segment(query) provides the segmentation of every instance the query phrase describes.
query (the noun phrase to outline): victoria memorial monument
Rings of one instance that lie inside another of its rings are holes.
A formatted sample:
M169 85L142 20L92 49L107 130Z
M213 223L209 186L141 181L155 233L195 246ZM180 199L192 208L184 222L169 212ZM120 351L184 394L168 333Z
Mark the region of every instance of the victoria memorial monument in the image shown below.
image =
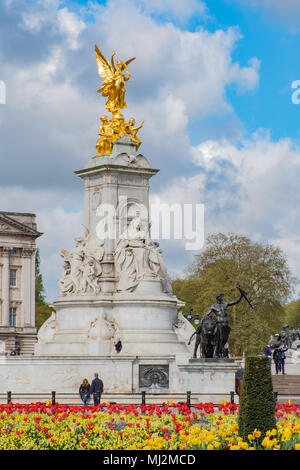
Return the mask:
M124 62L120 60L115 63L113 52L110 63L95 45L96 59L99 74L103 81L98 92L107 99L105 108L111 116L101 115L96 152L76 174L82 180L84 188L84 216L81 233L74 233L74 245L70 247L61 247L62 273L59 283L60 295L53 303L55 311L39 330L34 357L0 357L1 371L1 392L29 392L33 390L43 392L54 390L65 392L77 391L83 377L92 376L95 371L99 371L107 392L129 393L144 390L155 390L168 393L188 391L206 393L220 392L227 394L234 389L234 374L238 367L233 361L208 361L191 359L193 346L187 345L194 328L179 311L181 303L173 293L162 251L158 243L151 239L149 212L149 183L159 170L153 169L148 159L139 152L141 141L138 134L144 123L136 125L134 117L127 121L121 111L127 106L125 99L125 83L131 79L129 67L134 58Z

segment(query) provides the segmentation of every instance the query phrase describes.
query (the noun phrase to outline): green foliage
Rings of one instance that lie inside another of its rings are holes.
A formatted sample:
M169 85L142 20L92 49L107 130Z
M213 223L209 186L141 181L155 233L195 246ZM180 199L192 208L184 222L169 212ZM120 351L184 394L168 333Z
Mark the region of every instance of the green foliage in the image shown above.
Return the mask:
M285 318L285 323L287 323L291 329L296 329L299 327L300 323L300 299L298 299L288 304L285 308L285 313L286 317Z
M172 282L172 287L174 292L178 298L184 300L185 306L181 308L182 314L187 314L190 307L192 307L195 312L200 312L202 309L203 301L202 296L203 288L203 282L199 279L177 279Z
M256 429L262 433L262 439L267 431L276 428L275 407L275 401L273 391L271 372L269 366L268 358L263 356L261 357L249 357L246 358L240 402L239 418L238 422L239 426L239 436L246 440L248 435L252 433Z
M38 331L44 322L51 316L52 312L54 309L47 304L46 303L42 304L38 302L36 302L35 309L35 326L37 330Z
M53 310L46 302L45 297L45 291L43 283L42 275L40 271L40 255L38 247L36 251L35 264L35 324L37 331L45 321L50 317Z
M40 257L39 248L36 249L35 262L35 298L36 302L40 303L44 303L45 301L45 290L43 284L42 274L40 272Z
M195 312L202 316L215 301L216 292L224 292L224 301L233 300L238 297L239 293L236 289L236 283L240 282L241 287L248 292L248 297L256 309L251 309L247 302L243 299L239 304L228 309L229 321L231 328L229 340L229 350L236 355L240 355L244 352L247 356L260 353L272 334L280 329L285 317L284 305L292 292L295 281L292 277L285 257L279 248L269 245L264 246L253 242L248 238L244 236L233 234L225 235L220 233L211 235L206 239L206 248L186 270L187 275L186 279L175 279L172 284L175 295L187 304L182 310L185 314L190 306Z

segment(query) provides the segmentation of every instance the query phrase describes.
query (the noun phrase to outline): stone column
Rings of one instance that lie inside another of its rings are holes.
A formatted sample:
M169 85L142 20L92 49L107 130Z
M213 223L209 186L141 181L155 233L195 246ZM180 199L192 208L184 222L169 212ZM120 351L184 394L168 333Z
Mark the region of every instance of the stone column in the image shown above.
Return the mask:
M10 249L6 247L2 248L3 263L2 294L3 298L2 307L2 326L9 326L9 318L10 296L10 276L9 255Z

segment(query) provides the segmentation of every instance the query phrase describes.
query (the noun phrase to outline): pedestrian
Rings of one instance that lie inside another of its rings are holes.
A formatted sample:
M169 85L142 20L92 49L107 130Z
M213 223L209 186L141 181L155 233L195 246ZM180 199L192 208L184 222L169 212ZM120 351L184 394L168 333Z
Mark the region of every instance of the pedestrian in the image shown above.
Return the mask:
M262 353L263 355L268 357L269 362L269 366L271 370L272 356L272 351L270 347L270 344L267 344L264 348Z
M115 349L117 353L121 353L120 352L122 349L122 343L120 339L118 339L118 341L115 345Z
M89 395L93 394L94 406L96 406L100 403L102 392L103 394L103 383L101 379L99 379L98 373L94 373L94 378L91 384L89 392Z
M242 390L243 379L244 369L242 366L242 363L239 363L240 368L236 371L235 376L235 391L239 397L240 397Z
M90 385L88 381L88 379L84 378L86 379L83 379L82 383L80 386L79 390L79 394L85 406L87 404L88 396L89 398Z
M279 350L280 346L279 346L277 347L276 347L273 353L273 358L275 365L275 370L277 376L280 371L281 373L281 355Z
M223 351L223 358L229 358L229 346L227 342L224 346Z
M285 372L285 357L286 359L285 352L289 349L287 348L286 348L281 344L274 350L273 354L273 358L275 365L276 374L277 376L280 371L284 376Z

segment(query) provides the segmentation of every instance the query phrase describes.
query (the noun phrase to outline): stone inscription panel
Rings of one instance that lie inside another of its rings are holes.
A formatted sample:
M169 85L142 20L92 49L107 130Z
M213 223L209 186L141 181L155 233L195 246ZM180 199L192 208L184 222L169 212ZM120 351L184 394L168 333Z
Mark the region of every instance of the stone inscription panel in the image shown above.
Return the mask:
M139 365L139 388L169 388L169 365L152 365L146 364L148 365Z

